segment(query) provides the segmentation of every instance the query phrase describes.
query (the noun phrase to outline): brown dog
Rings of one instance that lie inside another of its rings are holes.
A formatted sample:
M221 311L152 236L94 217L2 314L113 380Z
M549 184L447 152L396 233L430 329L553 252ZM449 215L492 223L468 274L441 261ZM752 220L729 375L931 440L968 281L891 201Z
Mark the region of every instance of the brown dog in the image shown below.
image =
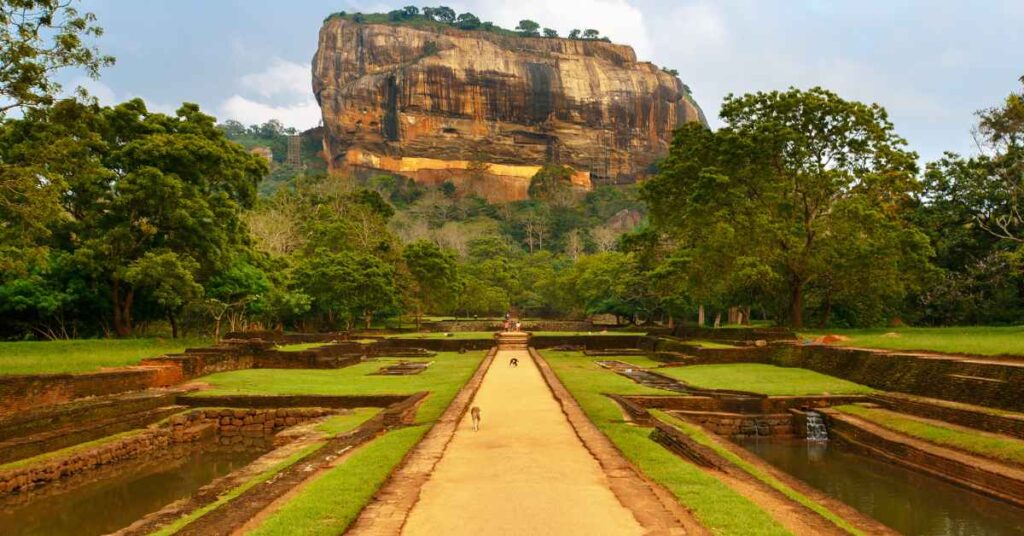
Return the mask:
M479 407L473 406L470 411L474 431L478 431L480 426L481 416L481 412Z

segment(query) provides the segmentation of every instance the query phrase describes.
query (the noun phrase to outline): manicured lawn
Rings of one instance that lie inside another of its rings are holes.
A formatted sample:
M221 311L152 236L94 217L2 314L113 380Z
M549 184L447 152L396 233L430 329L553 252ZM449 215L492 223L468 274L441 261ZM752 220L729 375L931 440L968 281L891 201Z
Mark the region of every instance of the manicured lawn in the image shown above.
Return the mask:
M430 429L425 424L391 431L356 450L338 466L331 469L309 484L279 510L268 517L260 526L249 532L247 536L334 536L343 533L373 496L404 456L422 437Z
M834 330L826 332L807 332L799 334L802 338L811 339L829 333L846 336L851 339L833 344L846 346L898 350L912 350L983 355L1017 355L1024 356L1024 326L999 327L971 326L966 327L916 328L886 328L851 330Z
M951 425L943 426L919 420L909 416L881 409L870 408L854 405L836 406L839 411L860 417L882 427L939 445L964 451L986 457L1017 464L1024 464L1024 441L1015 438L982 432Z
M291 344L275 346L274 350L285 352L295 352L307 350L320 347L329 344L324 342L316 342L314 343L305 343Z
M661 368L659 372L684 381L698 387L717 389L729 389L773 395L860 394L874 392L871 388L841 379L829 376L805 369L759 364L745 363L741 364L719 364Z
M431 391L430 395L417 412L417 425L393 430L354 451L348 458L310 483L249 535L334 535L343 533L405 455L426 433L480 364L485 351L460 353L440 353L430 360L434 363L421 374L410 376L388 376L368 375L393 360L375 360L338 370L249 370L220 373L205 378L215 389L196 394L322 394L326 395L389 394L409 394L420 391ZM378 409L357 409L353 414L334 417L320 426L321 430L335 435L353 428L373 415Z
M211 345L210 339L198 338L174 339L150 338L133 339L85 339L50 341L0 342L0 374L26 374L73 373L94 371L104 367L117 367L137 364L141 359L165 354L182 352L185 348Z
M764 511L717 479L668 451L649 437L650 430L624 422L620 408L601 393L634 394L665 394L661 391L644 387L594 364L593 359L576 352L545 351L543 355L595 425L612 440L619 449L648 476L666 487L706 526L715 534L725 536L738 535L784 535L790 533Z
M214 389L197 392L194 396L203 396L233 394L265 394L269 395L290 394L337 395L396 394L410 394L421 391L429 391L433 394L424 402L417 414L417 422L430 422L437 418L448 405L458 390L471 376L486 353L477 351L463 354L455 352L441 352L431 359L432 365L420 374L407 376L372 375L380 368L395 360L377 360L367 361L347 368L328 370L296 369L252 369L219 373L204 377L203 381L211 385Z

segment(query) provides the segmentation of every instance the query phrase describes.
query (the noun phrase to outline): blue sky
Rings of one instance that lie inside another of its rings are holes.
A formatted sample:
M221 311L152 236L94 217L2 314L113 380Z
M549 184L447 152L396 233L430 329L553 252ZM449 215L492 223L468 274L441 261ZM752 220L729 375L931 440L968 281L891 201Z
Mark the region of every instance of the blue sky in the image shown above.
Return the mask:
M726 94L822 85L847 98L885 105L898 131L925 160L937 158L943 151L974 152L971 131L976 110L998 104L1008 93L1021 87L1017 80L1024 72L1024 1L869 0L851 1L799 0L468 0L444 3L457 11L467 11L510 28L525 17L565 33L574 28L597 28L617 42L633 45L639 57L678 70L715 127L721 100ZM66 86L85 85L106 104L141 95L156 110L171 111L184 101L195 102L220 119L234 118L248 124L276 117L292 127L315 127L319 115L310 90L310 63L323 17L335 11L386 11L412 2L322 0L84 0L81 8L95 12L106 32L98 43L102 50L117 57L117 65L104 71L98 84L73 73L62 74Z

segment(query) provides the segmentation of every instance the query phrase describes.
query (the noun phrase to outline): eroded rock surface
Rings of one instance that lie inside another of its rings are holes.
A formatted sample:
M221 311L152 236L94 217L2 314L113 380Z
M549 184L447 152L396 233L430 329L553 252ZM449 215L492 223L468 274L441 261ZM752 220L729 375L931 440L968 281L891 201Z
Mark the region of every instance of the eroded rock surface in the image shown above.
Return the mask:
M687 121L704 121L682 81L650 63L637 61L632 47L596 41L513 37L480 31L381 24L360 24L334 17L323 24L313 62L313 89L323 113L325 153L332 169L387 170L433 185L450 179L458 186L473 189L492 200L525 199L530 177L545 163L563 163L577 170L572 182L586 189L599 182L628 182L643 176L655 160L667 151L672 130Z

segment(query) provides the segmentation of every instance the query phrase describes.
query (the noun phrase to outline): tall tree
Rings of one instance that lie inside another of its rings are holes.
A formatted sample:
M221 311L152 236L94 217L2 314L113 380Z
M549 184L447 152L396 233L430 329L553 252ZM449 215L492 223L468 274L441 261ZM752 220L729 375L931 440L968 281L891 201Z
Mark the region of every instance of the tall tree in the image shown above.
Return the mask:
M404 261L412 278L413 287L412 292L415 304L417 326L421 322L423 314L427 310L437 312L449 306L455 296L459 282L457 266L454 256L444 251L435 244L427 241L419 241L408 244L403 252Z
M715 133L693 123L678 130L658 176L642 188L655 222L694 249L695 259L720 267L712 275L720 280L717 293L756 288L777 296L784 306L782 313L793 327L803 327L807 287L835 269L829 262L853 244L880 238L876 233L893 234L885 242L898 242L915 249L889 265L898 280L912 278L922 258L928 254L926 241L901 219L912 193L917 189L915 154L908 151L880 106L847 101L828 91L816 88L726 97L720 114L725 126ZM887 225L866 225L863 218L883 220ZM905 287L890 288L894 297L906 292ZM894 279L882 278L867 283L880 284Z
M539 34L540 25L534 21L526 19L519 21L516 31L521 35L527 37L539 37L540 33Z
M95 15L91 13L80 13L70 0L0 0L0 120L12 109L51 105L62 87L51 79L56 71L71 67L84 69L89 76L97 78L100 68L114 64L114 59L101 53L86 41L102 35L102 28L97 25Z

